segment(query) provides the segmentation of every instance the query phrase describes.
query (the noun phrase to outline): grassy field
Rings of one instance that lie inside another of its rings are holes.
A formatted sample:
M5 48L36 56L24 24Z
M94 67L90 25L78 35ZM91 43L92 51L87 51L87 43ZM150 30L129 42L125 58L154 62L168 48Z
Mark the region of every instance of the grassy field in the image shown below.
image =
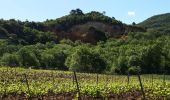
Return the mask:
M64 71L46 70L35 70L31 69L13 68L1 67L0 70L0 100L19 100L17 99L26 100L30 99L33 100L69 100L76 99L95 100L93 99L101 100L105 99L114 100L140 100L144 97L141 91L141 89L138 78L137 76L130 76L130 80L128 82L128 79L126 75L109 75L80 73L76 73L78 85L79 88L77 88L77 84L73 72ZM169 100L170 98L170 76L166 75L164 79L164 75L141 75L142 84L144 89L145 98L151 100Z

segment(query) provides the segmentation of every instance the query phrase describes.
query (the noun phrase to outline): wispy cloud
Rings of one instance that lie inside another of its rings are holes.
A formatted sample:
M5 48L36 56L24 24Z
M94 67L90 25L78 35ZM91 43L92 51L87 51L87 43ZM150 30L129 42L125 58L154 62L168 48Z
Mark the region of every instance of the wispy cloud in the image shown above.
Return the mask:
M133 11L129 11L128 14L128 16L135 16L135 12Z

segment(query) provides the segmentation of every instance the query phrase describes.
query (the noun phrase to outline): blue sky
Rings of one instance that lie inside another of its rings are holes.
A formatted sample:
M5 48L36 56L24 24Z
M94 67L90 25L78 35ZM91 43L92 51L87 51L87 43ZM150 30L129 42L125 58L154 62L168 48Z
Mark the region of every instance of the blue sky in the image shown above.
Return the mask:
M67 14L69 14L70 10L74 9L79 8L85 13L92 11L98 11L102 12L105 11L107 16L114 17L119 20L120 20L125 23L130 24L133 22L137 23L142 21L151 16L158 14L166 13L170 12L170 0L0 0L0 18L7 19L15 18L20 20L25 21L26 19L30 21L44 21L47 19L54 19L58 18Z

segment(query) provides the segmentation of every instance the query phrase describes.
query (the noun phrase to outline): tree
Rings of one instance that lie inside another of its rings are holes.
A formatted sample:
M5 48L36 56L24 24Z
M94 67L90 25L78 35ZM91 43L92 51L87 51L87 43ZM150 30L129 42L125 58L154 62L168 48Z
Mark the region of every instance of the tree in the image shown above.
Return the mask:
M129 75L130 74L134 74L132 75L136 74L135 75L140 73L141 69L139 66L132 66L128 68Z
M88 72L95 73L100 73L104 72L104 71L106 68L106 63L100 56L100 55L94 52L91 52L90 49L89 49L86 47L81 46L77 48L76 48L74 53L73 53L69 56L68 57L66 60L66 61L65 65L69 67L69 70L72 70L80 72L86 72L90 73Z
M136 55L131 55L128 60L128 65L129 67L134 66L140 66L140 62L141 64L140 58Z
M107 13L104 11L101 13L104 15Z
M14 54L11 54L8 53L4 54L1 60L2 65L7 66L16 67L20 65L19 58L18 60L18 55Z
M138 71L139 73L141 69L140 66L141 62L139 57L137 55L133 55L129 57L128 62L128 72L131 74L138 74Z
M115 72L123 74L126 74L127 72L128 67L127 64L127 58L124 56L119 56L119 57L116 64Z
M131 24L134 26L137 24L134 22Z
M9 34L7 30L0 26L0 38L7 38Z
M41 65L43 69L55 68L54 67L54 65L52 68L52 63L54 58L53 55L49 54L45 52L43 52L41 56Z
M84 15L83 11L78 8L76 10L72 10L70 11L70 15Z
M22 48L17 52L19 56L19 60L20 60L22 65L26 67L28 67L32 66L36 68L40 65L39 61L36 56L36 55L33 51L33 50L27 47L24 47Z
M41 58L42 63L47 67L43 67L45 68L49 68L63 70L67 70L67 67L64 65L66 57L67 57L67 54L62 51L61 51L57 49L53 48L53 49L46 50L46 51L42 53Z
M65 44L69 45L74 46L74 42L69 39L62 39L60 42L60 44Z
M52 42L52 41L57 43L58 41L57 42L57 37L55 33L51 32L47 32L35 31L34 33L36 36L36 42L39 42L45 44L47 42Z
M150 45L144 49L143 50L141 56L141 68L143 73L154 73L152 72L156 73L160 72L161 57L162 47L160 43L158 42L159 43L152 44Z

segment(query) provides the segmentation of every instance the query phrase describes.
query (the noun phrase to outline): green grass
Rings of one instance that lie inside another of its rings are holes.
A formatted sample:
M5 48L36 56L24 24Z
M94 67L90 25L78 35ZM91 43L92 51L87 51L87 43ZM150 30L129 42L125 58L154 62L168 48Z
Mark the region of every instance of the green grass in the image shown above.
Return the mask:
M56 94L69 93L76 93L77 91L75 81L73 84L73 72L66 71L44 70L22 69L24 68L13 68L1 67L0 70L0 94L1 96L15 93L16 94L20 94L24 93L28 96L37 96L46 95L50 92L52 92ZM107 97L111 94L119 94L131 91L140 91L140 87L139 82L137 76L132 76L131 75L129 85L127 81L127 76L123 75L105 75L99 74L98 77L98 84L97 81L97 74L77 73L78 81L80 87L80 91L81 95L87 95L93 97L99 96L99 95L103 97ZM141 75L142 82L144 86L144 90L147 97L152 98L164 97L168 98L169 95L170 97L170 76L166 76L166 80L165 81L166 83L164 87L163 76L164 75L153 75L153 79L152 80L152 75ZM29 81L26 81L26 77L27 79Z

